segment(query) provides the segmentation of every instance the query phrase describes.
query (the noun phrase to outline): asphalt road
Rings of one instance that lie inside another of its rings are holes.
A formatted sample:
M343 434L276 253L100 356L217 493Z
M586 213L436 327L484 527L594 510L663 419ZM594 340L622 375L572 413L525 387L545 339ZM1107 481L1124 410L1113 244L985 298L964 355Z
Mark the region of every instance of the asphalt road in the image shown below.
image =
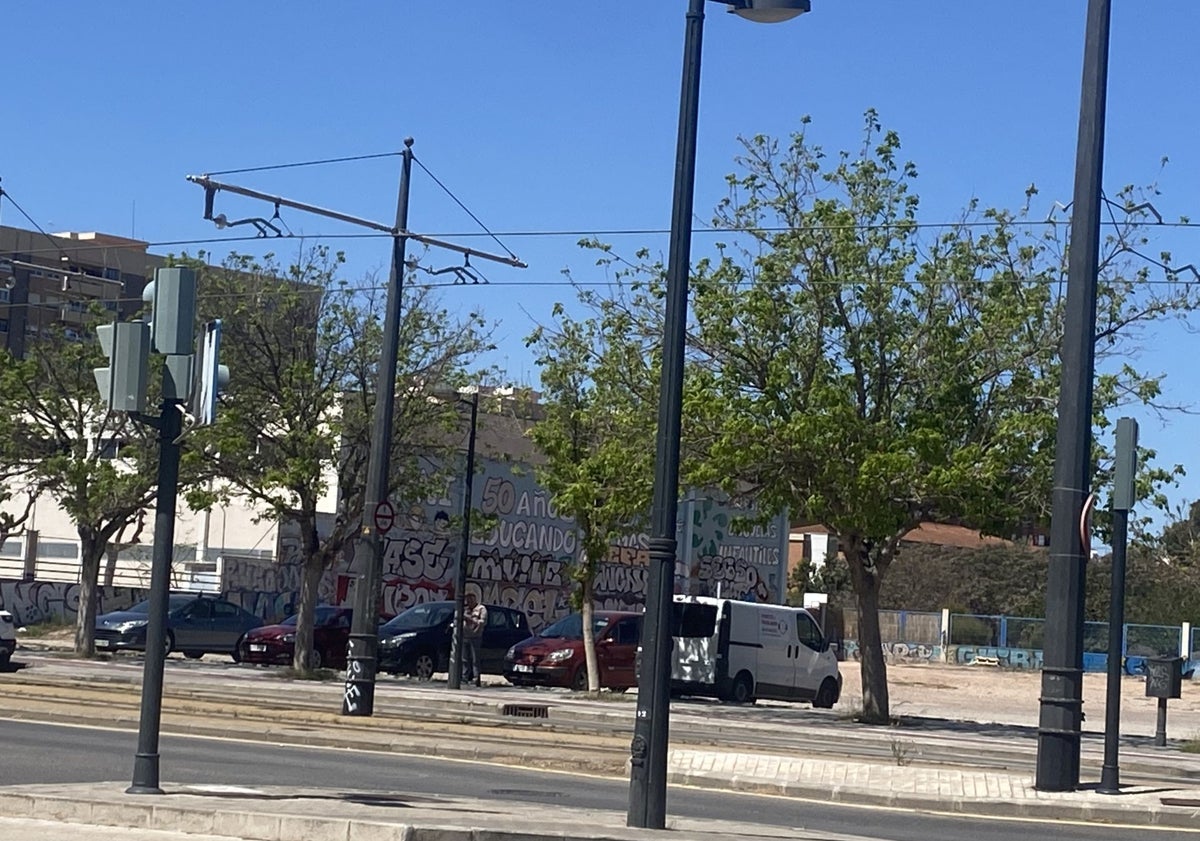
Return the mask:
M545 804L549 810L559 806L626 811L628 794L627 781L471 763L335 749L315 749L226 740L166 736L160 742L161 776L167 783L301 786L385 791L398 794L465 796ZM1026 841L1030 836L1042 839L1110 839L1124 841L1195 841L1200 833L1050 822L983 820L865 807L859 808L768 797L672 787L668 796L668 814L735 821L740 816L757 823L900 841L971 838L980 841ZM136 743L134 731L41 724L0 719L0 785L118 781L130 779Z

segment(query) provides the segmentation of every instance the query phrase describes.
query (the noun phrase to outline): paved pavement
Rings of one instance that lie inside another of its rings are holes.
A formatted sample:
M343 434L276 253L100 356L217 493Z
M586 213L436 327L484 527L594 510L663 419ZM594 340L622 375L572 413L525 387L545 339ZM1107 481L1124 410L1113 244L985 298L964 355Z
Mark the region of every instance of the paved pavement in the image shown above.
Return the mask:
M1069 792L1046 792L1033 789L1032 764L1023 761L1015 771L931 764L922 758L922 745L934 740L954 740L969 752L1008 748L1016 729L994 726L971 729L949 723L903 732L903 741L893 740L891 755L863 762L830 756L806 757L771 751L735 752L715 748L673 747L668 756L671 784L756 792L823 801L886 806L973 815L1083 821L1190 829L1200 827L1200 758L1173 747L1122 749L1122 761L1160 767L1166 780L1194 779L1198 782L1128 786L1116 795L1103 795L1090 788ZM551 821L542 807L449 798L402 798L385 793L203 788L165 784L166 797L124 795L124 782L100 784L0 787L0 814L15 820L50 819L71 824L126 826L148 832L166 830L275 841L369 841L383 838L626 839L658 837L656 832L625 829L623 813L556 811ZM281 736L290 728L307 731L310 744L314 725L320 724L319 743L358 747L378 741L383 732L360 719L347 720L335 714L283 709L263 719L263 737ZM747 823L700 823L671 818L675 838L818 837ZM210 710L211 721L191 715L190 727L174 727L169 716L164 718L165 732L227 732L229 720ZM455 692L454 703L489 703L489 689ZM413 688L413 697L450 703L444 689ZM1092 740L1084 744L1093 761L1102 744ZM398 751L411 741L407 733L391 746ZM576 738L563 735L559 747L567 751ZM21 687L14 681L8 694L15 704ZM239 735L251 724L240 718ZM18 837L36 838L23 830Z

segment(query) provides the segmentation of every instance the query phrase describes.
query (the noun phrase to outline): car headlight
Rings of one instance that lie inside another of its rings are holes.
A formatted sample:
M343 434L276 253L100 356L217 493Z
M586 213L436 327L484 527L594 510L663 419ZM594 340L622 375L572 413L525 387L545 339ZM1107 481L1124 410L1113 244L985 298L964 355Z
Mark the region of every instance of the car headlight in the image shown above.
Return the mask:
M514 645L506 652L505 657L506 660L511 661L515 659L516 646Z
M545 661L549 663L559 663L570 659L574 654L574 649L570 648L564 648L553 651L545 657Z
M398 635L386 638L380 641L379 645L383 648L394 648L399 647L418 636L417 632L406 632Z
M295 633L288 633L281 636L280 639L282 642L292 644L295 640Z
M135 629L143 627L147 625L147 620L130 620L113 626L113 630L123 634Z

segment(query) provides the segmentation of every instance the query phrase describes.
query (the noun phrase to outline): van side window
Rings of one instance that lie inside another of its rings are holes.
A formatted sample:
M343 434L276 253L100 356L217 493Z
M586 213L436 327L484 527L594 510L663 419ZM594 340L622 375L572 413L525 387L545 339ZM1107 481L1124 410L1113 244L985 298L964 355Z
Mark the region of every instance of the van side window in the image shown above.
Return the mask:
M801 643L814 650L820 651L823 643L823 635L819 628L809 615L802 613L798 613L796 623L798 638Z
M716 605L686 602L673 602L670 631L672 636L686 638L709 638L716 632L717 609Z

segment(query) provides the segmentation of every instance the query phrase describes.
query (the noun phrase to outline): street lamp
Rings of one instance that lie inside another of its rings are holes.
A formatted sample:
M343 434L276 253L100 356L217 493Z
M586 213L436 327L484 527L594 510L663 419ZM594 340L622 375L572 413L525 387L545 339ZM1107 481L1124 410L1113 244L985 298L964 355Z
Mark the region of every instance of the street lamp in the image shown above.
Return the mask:
M476 387L470 400L455 398L460 402L471 406L470 422L463 489L462 515L463 519L459 559L455 574L455 608L448 682L448 688L457 690L461 688L464 613L464 601L469 555L470 533L470 516L472 507L473 481L475 466L475 451L479 398L479 391Z
M1083 644L1086 564L1090 550L1082 527L1089 488L1093 395L1096 307L1111 0L1088 0L1084 55L1061 361L1062 371L1058 404L1044 648L1035 788L1045 791L1070 791L1079 783L1082 720Z
M695 168L702 36L705 0L688 0L673 201L666 282L667 288L657 435L646 608L643 624L643 669L640 675L634 735L631 746L630 795L627 826L664 830L669 706L670 637L668 620L671 612L675 558L682 391ZM729 11L756 22L780 22L810 11L810 0L716 0L730 7Z

